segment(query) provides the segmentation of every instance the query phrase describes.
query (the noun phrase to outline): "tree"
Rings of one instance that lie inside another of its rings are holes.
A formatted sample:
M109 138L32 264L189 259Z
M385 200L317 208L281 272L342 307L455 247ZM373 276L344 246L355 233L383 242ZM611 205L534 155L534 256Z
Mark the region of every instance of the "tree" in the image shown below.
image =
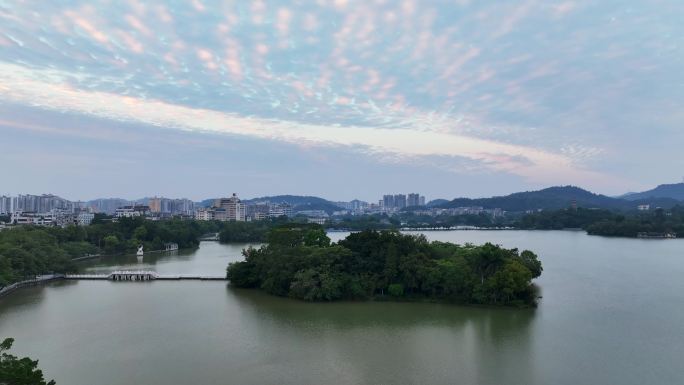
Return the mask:
M541 274L543 270L541 263L538 259L536 254L528 250L526 250L521 253L519 258L521 263L532 273L532 278L538 278Z
M6 353L12 346L14 342L14 338L6 338L0 345L0 384L15 385L55 385L54 379L46 383L42 372L38 367L38 360L34 361L27 357L19 359L12 355Z
M146 239L148 232L146 227L144 226L139 226L134 230L133 234L133 238L139 242L146 240Z
M309 246L326 247L330 245L330 239L323 228L310 229L312 230L307 231L304 237L304 245Z
M270 237L274 242L257 249L244 250L245 260L228 265L227 274L233 286L259 288L273 295L286 296L309 301L329 301L339 299L371 298L378 294L384 296L386 290L392 298L439 298L466 303L533 305L535 299L532 293L531 280L542 272L541 264L534 253L527 251L519 254L517 249L506 249L493 244L459 246L440 242L428 243L425 237L407 235L392 231L366 231L352 234L336 244L330 245L318 229L291 228L277 228Z
M388 294L394 297L400 297L404 295L404 288L402 284L394 283L395 284L390 284L388 287Z
M120 242L116 235L109 235L104 238L104 246L105 252L110 254L114 253L118 251Z

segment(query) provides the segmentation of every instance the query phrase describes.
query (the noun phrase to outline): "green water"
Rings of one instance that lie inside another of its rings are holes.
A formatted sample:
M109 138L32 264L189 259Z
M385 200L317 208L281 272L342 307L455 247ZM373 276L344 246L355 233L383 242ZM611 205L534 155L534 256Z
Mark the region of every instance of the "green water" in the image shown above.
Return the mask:
M0 300L0 337L16 337L15 353L36 357L47 375L60 385L125 384L309 384L332 383L556 384L682 384L684 344L684 240L652 241L591 237L579 232L458 231L425 233L431 239L461 243L493 241L508 247L530 248L539 254L546 268L539 282L543 298L537 310L521 310L463 307L439 304L397 303L352 303L310 304L228 287L224 282L173 281L155 282L120 282L96 281L62 282L43 287L26 289ZM198 251L146 257L140 265L134 256L87 263L87 270L101 272L122 268L143 268L165 273L191 273L222 274L228 261L239 260L242 246L205 242ZM346 235L334 232L333 239Z

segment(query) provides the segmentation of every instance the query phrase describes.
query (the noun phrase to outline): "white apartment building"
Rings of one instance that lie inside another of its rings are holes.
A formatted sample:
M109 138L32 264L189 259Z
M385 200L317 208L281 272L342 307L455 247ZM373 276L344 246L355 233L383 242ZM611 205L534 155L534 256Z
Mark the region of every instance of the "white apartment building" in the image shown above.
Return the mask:
M139 205L133 206L126 206L118 208L115 211L114 216L118 218L129 217L135 217L146 216L150 211L149 206Z
M200 208L195 211L195 216L194 216L196 220L207 221L213 220L214 218L214 214L213 210L205 208Z
M245 204L241 202L235 193L229 198L221 198L216 200L212 208L200 208L195 211L195 219L200 220L236 221L245 221Z
M93 219L94 219L94 213L88 212L80 212L77 217L77 222L79 226L87 226L91 224Z

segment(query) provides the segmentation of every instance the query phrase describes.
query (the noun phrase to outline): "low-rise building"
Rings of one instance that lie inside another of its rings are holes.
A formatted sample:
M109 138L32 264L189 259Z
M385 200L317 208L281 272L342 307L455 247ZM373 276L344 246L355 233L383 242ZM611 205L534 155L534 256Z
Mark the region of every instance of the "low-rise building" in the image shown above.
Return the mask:
M149 206L143 205L134 205L130 206L124 206L116 209L114 215L114 216L118 218L129 217L136 217L147 216L150 212Z
M246 218L245 213L245 204L240 201L240 200L235 193L229 198L222 198L215 200L213 207L209 208L202 208L195 210L194 218L198 220L208 220L231 221L245 221Z
M206 221L214 220L213 210L212 210L208 208L200 208L195 211L195 216L193 217L197 220Z
M11 219L11 223L18 225L26 225L47 226L51 226L55 224L55 217L54 213L42 213L30 212L16 211L12 213Z
M278 204L269 204L269 217L273 218L282 217L280 216L293 217L293 210L292 206L287 203L283 202Z
M94 218L94 213L88 212L80 212L77 217L77 222L79 226L87 226L91 224Z
M327 217L308 217L307 220L308 223L313 223L321 225L324 225L328 219Z

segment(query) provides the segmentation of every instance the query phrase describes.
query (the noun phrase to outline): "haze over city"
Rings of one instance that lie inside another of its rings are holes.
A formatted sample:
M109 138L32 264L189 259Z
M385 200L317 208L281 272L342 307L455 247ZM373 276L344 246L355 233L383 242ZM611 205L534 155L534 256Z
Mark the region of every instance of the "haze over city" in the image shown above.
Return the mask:
M666 182L679 181L684 160L680 147L684 137L681 107L684 97L681 38L684 3L651 1L524 1L520 2L418 1L216 2L197 0L172 4L129 1L0 2L0 120L2 176L0 194L52 193L73 199L119 196L126 198L160 195L203 199L236 191L246 197L279 194L320 195L332 200L375 199L383 193L419 190L430 198L494 195L569 183L609 195L642 190Z

